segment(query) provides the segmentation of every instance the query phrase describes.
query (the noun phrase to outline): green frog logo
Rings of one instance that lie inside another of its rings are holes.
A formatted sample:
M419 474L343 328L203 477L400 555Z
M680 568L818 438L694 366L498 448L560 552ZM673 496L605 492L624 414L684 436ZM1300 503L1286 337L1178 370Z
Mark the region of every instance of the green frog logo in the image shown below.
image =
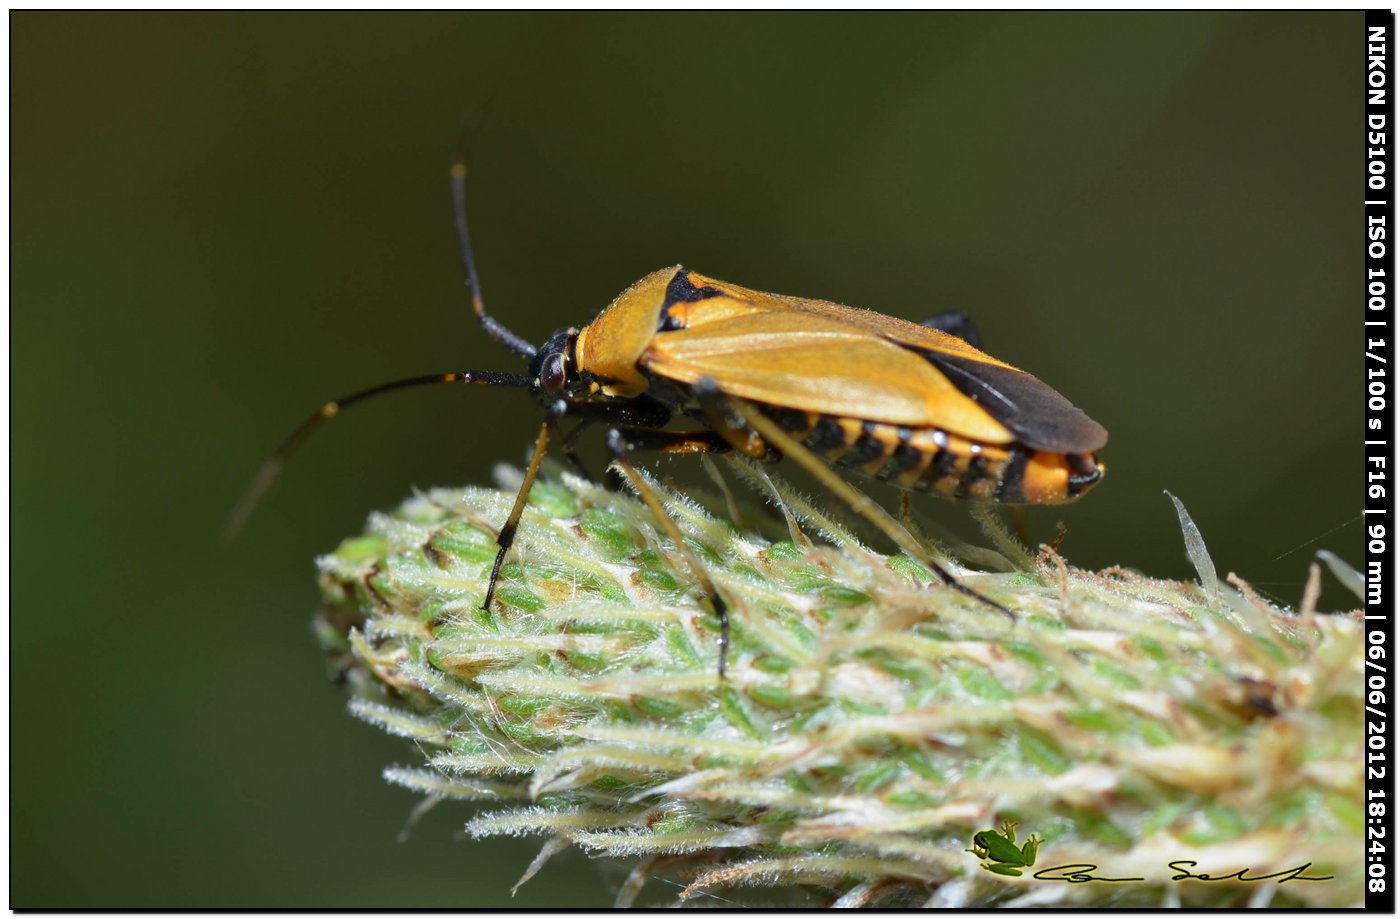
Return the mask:
M988 863L982 865L983 869L1005 876L1022 876L1022 869L1034 865L1041 840L1032 834L1019 849L1016 844L1015 822L1003 821L999 831L979 831L972 836L972 848L966 850Z

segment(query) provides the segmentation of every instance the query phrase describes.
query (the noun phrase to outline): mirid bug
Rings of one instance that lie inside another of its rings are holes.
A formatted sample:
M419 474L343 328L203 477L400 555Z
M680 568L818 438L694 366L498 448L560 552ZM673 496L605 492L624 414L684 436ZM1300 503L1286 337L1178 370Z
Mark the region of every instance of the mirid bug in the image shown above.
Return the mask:
M721 624L720 675L724 673L728 644L728 614L724 599L630 459L633 450L670 454L736 451L759 460L789 456L951 587L1015 617L1004 607L959 583L884 509L831 470L828 461L901 487L953 498L1010 504L1056 504L1076 499L1102 478L1104 467L1094 455L1107 442L1106 430L1037 378L977 350L975 335L961 314L944 314L921 324L818 300L762 293L673 266L652 273L633 284L584 327L558 330L537 347L486 313L466 223L465 166L458 162L451 171L452 201L462 260L475 312L487 335L528 361L528 373L454 371L395 380L327 403L297 428L262 466L231 514L224 533L235 535L289 456L312 431L354 403L394 390L441 383L468 383L528 390L547 410L511 512L502 527L482 606L489 610L505 559L544 454L562 418L580 422L559 441L565 457L578 464L572 446L583 428L604 423L609 451L684 557L712 601ZM690 429L667 428L679 415L694 423Z

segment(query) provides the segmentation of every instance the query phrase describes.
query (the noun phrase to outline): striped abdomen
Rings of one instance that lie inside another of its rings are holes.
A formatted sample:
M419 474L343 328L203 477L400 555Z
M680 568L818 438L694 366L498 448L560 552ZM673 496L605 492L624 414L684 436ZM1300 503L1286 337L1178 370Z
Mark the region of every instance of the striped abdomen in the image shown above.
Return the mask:
M764 413L822 458L907 489L926 491L953 498L994 501L1013 504L1056 504L1074 500L1098 482L1104 470L1092 453L1067 454L1033 450L1017 443L996 445L974 442L937 428L912 428L851 418L760 405Z

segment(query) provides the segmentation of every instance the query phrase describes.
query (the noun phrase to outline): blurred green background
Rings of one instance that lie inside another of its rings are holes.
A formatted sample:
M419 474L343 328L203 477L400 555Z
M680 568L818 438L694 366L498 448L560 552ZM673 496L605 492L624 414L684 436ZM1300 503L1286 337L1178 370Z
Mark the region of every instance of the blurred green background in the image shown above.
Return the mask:
M1063 552L1077 566L1130 565L1157 576L1192 577L1165 488L1186 502L1220 567L1295 605L1315 548L1360 563L1361 13L782 15L175 15L11 13L12 340L11 906L605 906L623 875L564 854L509 899L539 841L463 842L464 807L441 805L399 842L413 798L379 780L382 765L418 762L415 749L346 717L307 628L317 600L312 559L413 487L487 481L493 463L522 459L540 415L523 394L443 387L359 408L307 446L235 547L216 543L220 519L265 452L322 399L401 375L460 368L518 368L477 330L460 284L445 174L462 123L475 116L471 213L487 302L528 339L586 320L641 274L677 262L759 289L837 300L915 319L956 306L975 314L991 352L1046 379L1110 429L1107 480L1081 504L1030 515L1037 539L1068 523ZM966 519L961 508L927 500L921 513L942 522ZM1350 609L1356 601L1328 579L1322 608Z

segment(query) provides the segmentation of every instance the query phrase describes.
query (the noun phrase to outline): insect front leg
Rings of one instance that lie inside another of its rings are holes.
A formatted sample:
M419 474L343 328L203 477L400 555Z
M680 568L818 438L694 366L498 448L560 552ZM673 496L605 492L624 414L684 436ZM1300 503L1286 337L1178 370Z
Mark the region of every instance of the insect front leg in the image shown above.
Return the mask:
M557 431L559 420L565 416L582 416L582 423L564 438L564 454L589 478L587 471L573 454L572 443L582 427L596 420L620 420L641 419L645 421L656 420L659 411L667 411L659 403L651 404L638 400L627 403L591 403L583 401L558 400L549 408L538 435L521 485L508 518L497 536L498 549L489 577L486 592L481 609L488 611L495 594L504 560L513 544L519 522L549 443L551 434Z
M629 454L638 449L664 454L701 454L727 451L731 448L724 439L710 431L676 432L641 429L612 428L607 435L607 444L616 462L673 543L710 600L720 623L719 677L725 679L730 635L728 606L709 574L686 543L678 527L654 491L633 465Z
M520 519L539 470L540 465L548 446L550 434L558 420L552 410L541 426L521 485L507 520L501 528L497 537L498 550L489 577L486 591L481 610L489 611L497 586L501 569L505 558L513 544Z
M575 444L579 436L592 425L592 421L586 419L581 421L571 430L560 439L560 448L566 459L582 477L591 482L599 482L578 456L575 450Z

